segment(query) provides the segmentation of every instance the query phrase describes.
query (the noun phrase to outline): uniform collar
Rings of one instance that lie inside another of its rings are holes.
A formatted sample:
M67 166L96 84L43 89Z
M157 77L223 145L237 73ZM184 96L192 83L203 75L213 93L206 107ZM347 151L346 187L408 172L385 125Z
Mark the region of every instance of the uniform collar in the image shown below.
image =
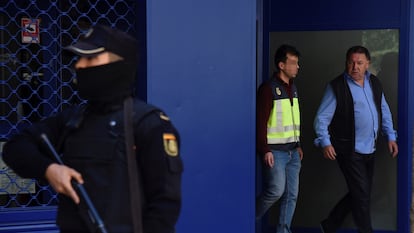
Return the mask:
M285 86L290 87L288 86L292 85L293 81L293 79L289 79L289 83L288 83L281 79L278 72L275 72L274 75L274 79L279 82Z

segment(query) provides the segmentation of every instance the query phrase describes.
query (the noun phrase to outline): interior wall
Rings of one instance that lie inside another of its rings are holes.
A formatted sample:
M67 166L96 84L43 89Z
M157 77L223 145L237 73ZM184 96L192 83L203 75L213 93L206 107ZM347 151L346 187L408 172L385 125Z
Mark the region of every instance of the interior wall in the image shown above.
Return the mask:
M170 117L181 134L181 153L184 163L184 170L182 187L183 195L183 205L176 232L195 232L200 233L223 232L242 232L249 233L254 232L254 183L255 145L256 41L256 0L218 0L202 1L182 0L176 1L158 0L147 2L147 55L148 77L147 82L148 102L162 107Z
M293 225L297 227L318 227L320 221L325 218L336 203L347 191L345 181L336 162L324 159L320 149L313 145L315 134L313 128L313 122L327 83L345 70L345 55L348 48L354 45L362 45L368 48L371 54L371 62L369 70L381 80L388 103L393 114L395 130L398 126L397 102L398 90L398 69L399 37L398 30L386 30L321 31L285 32L271 32L269 40L271 55L276 51L277 47L284 43L293 44L301 53L299 74L296 80L301 101L301 112L302 116L304 157L302 164L299 198ZM397 222L397 162L389 156L384 140L381 140L377 149L376 166L372 199L372 216L374 230L396 230ZM350 217L342 227L346 228L354 228ZM270 63L269 73L273 73L274 65ZM269 61L273 60L270 56Z

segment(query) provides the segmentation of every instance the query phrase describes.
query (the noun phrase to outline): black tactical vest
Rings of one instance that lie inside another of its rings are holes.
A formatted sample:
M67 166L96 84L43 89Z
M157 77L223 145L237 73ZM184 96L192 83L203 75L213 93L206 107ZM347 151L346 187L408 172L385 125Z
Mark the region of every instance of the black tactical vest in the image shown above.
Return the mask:
M69 133L64 141L62 150L63 160L66 165L74 168L81 173L85 182L84 186L109 232L132 232L132 226L129 191L128 168L125 147L123 117L123 107L118 110L105 114L85 113L79 128ZM62 194L59 198L59 206L57 222L61 229L73 229L75 233L86 229L85 224L89 222L86 211L77 208L84 208L82 205L76 206L73 201ZM146 105L140 102L136 102L134 108L135 109L134 120L136 122L145 114L157 109L149 105ZM63 209L73 211L60 211Z

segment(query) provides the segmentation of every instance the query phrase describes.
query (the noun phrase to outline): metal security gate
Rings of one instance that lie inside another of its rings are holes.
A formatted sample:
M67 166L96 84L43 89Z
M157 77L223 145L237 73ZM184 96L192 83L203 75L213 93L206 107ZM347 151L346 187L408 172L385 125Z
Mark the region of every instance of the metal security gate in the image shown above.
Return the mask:
M62 110L66 107L81 102L73 86L74 73L71 67L75 61L61 52L63 47L78 39L79 35L91 25L99 23L116 27L134 34L137 28L136 23L137 1L94 0L0 0L0 137L1 145L14 133L36 121L40 120ZM0 232L22 232L26 224L26 230L46 232L47 229L54 229L55 207L58 201L58 195L43 181L19 178L0 160L0 225Z

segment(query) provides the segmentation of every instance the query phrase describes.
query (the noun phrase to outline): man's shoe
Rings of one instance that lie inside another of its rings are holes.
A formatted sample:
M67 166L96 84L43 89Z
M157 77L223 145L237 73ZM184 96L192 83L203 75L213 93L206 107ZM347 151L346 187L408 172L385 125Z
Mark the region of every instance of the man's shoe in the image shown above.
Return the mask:
M322 224L322 223L319 224L321 232L322 233L326 233L326 232Z
M328 228L328 224L326 219L320 222L320 229L322 233L334 233L334 231L333 231Z

